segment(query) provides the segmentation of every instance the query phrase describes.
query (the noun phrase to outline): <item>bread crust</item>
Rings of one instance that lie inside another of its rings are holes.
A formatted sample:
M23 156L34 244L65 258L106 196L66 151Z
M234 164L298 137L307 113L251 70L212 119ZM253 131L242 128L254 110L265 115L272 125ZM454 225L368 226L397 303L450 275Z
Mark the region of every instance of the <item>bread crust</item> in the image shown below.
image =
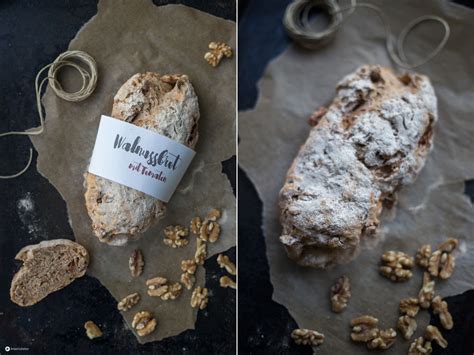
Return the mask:
M348 262L357 256L362 242L375 237L383 204L393 204L397 190L403 186L413 182L424 164L432 145L433 127L437 120L437 100L428 77L417 74L406 74L397 77L390 69L375 65L366 65L347 76L338 84L336 96L327 110L318 110L310 119L315 124L288 171L285 183L280 192L279 205L281 209L280 219L283 229L280 239L289 257L301 265L322 268Z
M89 261L89 255L86 249L81 245L68 239L57 239L55 240L43 241L38 244L26 246L17 253L15 259L22 261L23 264L19 271L13 277L10 290L10 297L13 302L24 307L33 305L45 298L48 295L65 287L77 278L84 276L86 272ZM39 259L45 260L41 263ZM63 264L68 261L67 265Z
M147 72L143 74L135 74L119 89L115 97L111 115L116 118L161 134L194 149L198 139L198 130L199 110L198 101L194 89L186 75L168 75L162 76L158 73L152 72ZM166 204L144 193L87 172L85 178L85 203L88 214L91 219L93 233L100 241L112 245L122 245L131 240L135 240L155 222L165 214Z

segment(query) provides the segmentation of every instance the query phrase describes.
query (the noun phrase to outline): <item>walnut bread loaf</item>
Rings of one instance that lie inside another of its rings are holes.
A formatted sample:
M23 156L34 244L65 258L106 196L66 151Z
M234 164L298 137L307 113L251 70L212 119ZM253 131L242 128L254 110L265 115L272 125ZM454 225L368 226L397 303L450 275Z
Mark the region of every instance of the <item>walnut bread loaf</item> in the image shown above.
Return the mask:
M66 239L58 239L40 242L39 244L27 246L20 250L15 258L24 262L20 269L14 276L11 284L10 297L13 302L24 307L33 305L45 298L46 296L67 286L77 278L81 277L85 274L89 261L89 256L87 250L79 244Z
M118 119L155 132L194 149L198 139L198 129L199 111L198 100L192 85L186 75L161 75L154 72L149 72L142 74L134 74L118 91L114 99L111 116ZM166 204L142 192L90 173L85 173L85 204L91 220L93 233L102 242L112 245L122 245L135 239L165 214Z
M375 65L364 65L338 83L336 96L329 107L317 110L309 121L314 125L305 143L300 149L287 174L285 183L280 192L279 204L281 211L280 219L283 229L280 239L289 257L301 265L323 268L347 262L356 257L364 240L375 238L382 206L394 204L396 193L402 186L413 182L423 166L432 145L433 127L437 120L437 100L429 79L425 76L408 73L397 77L390 69Z

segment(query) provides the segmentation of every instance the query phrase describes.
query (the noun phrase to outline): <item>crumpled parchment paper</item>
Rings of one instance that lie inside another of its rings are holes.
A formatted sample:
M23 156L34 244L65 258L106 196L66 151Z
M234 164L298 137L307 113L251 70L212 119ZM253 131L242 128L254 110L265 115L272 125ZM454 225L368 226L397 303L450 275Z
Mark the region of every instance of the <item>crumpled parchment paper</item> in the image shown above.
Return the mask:
M222 171L221 162L235 154L235 59L224 60L217 69L211 67L202 59L210 41L225 41L235 48L235 24L184 6L172 5L157 7L149 0L119 1L101 0L98 5L98 13L82 28L71 42L68 48L83 50L93 56L98 63L99 79L97 88L91 97L81 103L72 103L61 100L48 88L43 98L46 114L45 133L31 138L38 153L37 168L58 190L66 202L70 221L76 240L87 248L91 256L88 274L99 279L118 301L132 292L139 292L142 298L139 304L123 315L129 326L135 312L145 309L154 313L159 323L154 333L138 340L143 343L175 335L194 327L197 311L190 306L191 291L185 290L177 300L165 301L146 295L145 280L155 276L163 276L172 281L178 281L181 273L180 261L194 257L196 238L191 234L189 246L175 250L164 245L162 229L169 224L189 225L192 216L204 216L212 207L223 210L221 239L216 243L209 245L208 256L221 252L235 245L235 200L230 183ZM182 73L188 75L198 95L201 115L196 156L168 205L166 217L144 234L139 241L130 243L124 247L115 247L100 243L92 234L89 219L84 204L83 175L89 163L101 114L110 115L114 95L122 84L136 72L157 71L161 73ZM131 278L127 260L136 247L144 252L145 266L143 275L138 278ZM79 79L76 73L65 70L61 78L67 88ZM196 286L204 286L205 269L198 268Z
M377 17L366 9L358 9L337 33L335 40L325 48L312 52L292 46L270 63L259 85L260 94L255 110L239 113L239 162L255 185L263 204L263 225L272 284L274 288L273 299L287 308L300 327L318 330L326 335L325 343L315 351L319 354L364 354L368 351L364 344L350 342L350 319L367 313L379 318L381 328L396 327L399 299L417 295L421 285L422 271L416 266L413 278L405 283L393 283L378 274L378 262L382 253L391 249L404 251L413 255L418 247L424 243L436 245L448 236L460 238L461 246L457 252L456 269L450 280L436 282L436 293L442 296L454 295L474 287L474 208L464 192L464 180L474 178L474 123L472 115L474 111L474 79L471 68L474 51L474 43L467 40L466 35L474 30L474 11L442 1L393 1L385 0L376 2L390 18L391 24L397 33L412 19L425 14L436 14L445 18L451 26L451 36L441 55L416 70L431 77L438 98L439 122L435 130L434 149L415 184L404 188L400 193L395 217L387 212L382 219L379 244L362 251L361 255L351 263L328 270L316 270L298 266L288 258L278 239L282 228L279 223L278 194L283 184L286 173L300 146L306 139L310 129L306 119L317 107L331 103L338 81L364 63L392 66L384 47L383 28ZM439 24L426 24L409 36L407 50L415 59L435 47L442 35ZM330 287L341 274L349 275L352 286L352 297L346 310L340 314L330 312ZM405 354L410 344L399 335L395 344L386 354ZM429 318L426 310L417 316L418 329L412 339L423 334Z

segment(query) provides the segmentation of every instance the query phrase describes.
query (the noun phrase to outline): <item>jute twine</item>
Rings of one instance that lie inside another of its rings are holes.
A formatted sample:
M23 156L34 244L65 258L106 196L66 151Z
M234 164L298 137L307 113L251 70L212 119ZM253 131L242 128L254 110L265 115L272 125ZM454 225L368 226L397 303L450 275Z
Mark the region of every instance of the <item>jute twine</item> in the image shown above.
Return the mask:
M13 131L1 133L0 137L14 135L22 135L33 136L41 134L44 130L44 118L41 103L41 93L46 80L55 94L62 99L71 102L79 102L84 100L92 94L96 87L98 76L97 65L94 59L88 54L82 51L76 50L71 51L67 51L61 54L51 63L40 69L35 78L35 89L37 109L40 121L40 125L37 129L29 131ZM59 71L64 67L71 67L78 71L82 79L82 86L77 92L66 92L57 78ZM28 162L24 168L18 172L12 175L0 176L0 179L9 179L17 177L23 174L28 169L31 164L34 150L30 148ZM40 77L48 68L48 75L40 81Z
M391 59L399 66L403 68L410 69L418 67L426 63L431 60L439 54L447 42L450 35L450 27L446 20L436 15L427 15L416 18L403 28L398 37L393 34L387 17L381 8L375 5L367 3L357 3L356 0L351 0L350 5L342 7L339 6L336 0L296 0L287 7L284 17L283 22L289 36L302 46L309 49L316 49L326 44L333 39L337 31L343 23L348 18L353 14L356 8L366 8L372 10L380 19L384 26L385 41L387 51ZM415 62L411 63L407 60L404 48L407 36L415 28L426 22L438 22L443 26L444 32L444 36L437 46L429 53L424 57ZM314 8L319 8L326 12L330 17L330 23L327 29L318 32L311 28L309 17L309 13ZM342 12L348 12L344 17Z

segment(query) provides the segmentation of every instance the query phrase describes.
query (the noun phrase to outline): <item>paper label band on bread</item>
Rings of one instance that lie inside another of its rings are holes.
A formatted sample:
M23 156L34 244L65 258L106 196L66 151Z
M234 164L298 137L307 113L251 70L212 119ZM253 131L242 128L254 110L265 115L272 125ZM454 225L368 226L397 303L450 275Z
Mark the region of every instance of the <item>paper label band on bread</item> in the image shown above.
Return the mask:
M194 157L196 152L186 146L157 133L135 125L102 114L90 164L88 171L91 173L143 192L164 202L168 202Z

